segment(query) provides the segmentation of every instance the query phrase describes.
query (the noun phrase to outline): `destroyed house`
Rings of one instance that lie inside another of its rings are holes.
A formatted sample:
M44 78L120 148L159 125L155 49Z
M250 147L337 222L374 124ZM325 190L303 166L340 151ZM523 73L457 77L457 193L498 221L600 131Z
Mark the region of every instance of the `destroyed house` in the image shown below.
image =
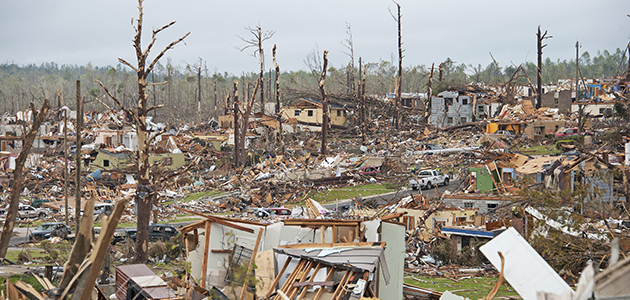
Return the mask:
M466 93L455 91L444 91L431 98L431 113L429 117L429 123L434 126L443 127L450 127L465 124L472 121L473 113L473 104L474 96L472 97Z
M323 120L323 106L320 100L312 99L300 99L298 102L290 106L282 107L281 112L283 119L288 119L295 118L298 122L310 124L322 124ZM328 107L329 111L328 113L330 125L342 125L346 122L347 116L347 112L345 108L336 102L328 102Z
M104 144L106 146L115 148L122 145L129 149L133 150L137 149L137 138L135 130L100 130L95 132L94 143L98 145Z
M477 208L480 215L485 214L494 209L500 206L503 206L519 200L519 198L513 197L508 197L494 196L474 194L451 194L444 196L444 203L458 208Z
M273 287L282 288L287 277L275 275L285 261L279 261L274 249L281 248L352 248L365 245L356 241L381 242L385 249L378 256L378 263L382 263L386 260L391 279L388 283L383 272L369 266L365 269L337 268L335 264L328 265L323 261L319 261L321 270L333 269L336 275L340 269L343 276L346 271L354 273L344 281L337 277L321 281L334 281L337 285L356 284L345 281L361 279L366 271L376 271L370 279L373 284L370 288L382 299L388 299L382 295L395 295L395 299L402 298L402 281L404 266L404 226L400 223L377 220L370 221L314 219L286 219L279 223L267 224L236 219L230 219L213 216L205 216L205 220L180 228L180 232L184 233L187 252L187 260L191 265L191 275L204 287L228 288L231 283L241 287L244 283L238 282L238 277L231 275L249 265L249 261L255 259L256 270L247 269L247 274L252 274L261 279L256 284L256 291L266 291ZM292 264L286 266L280 273L296 274L298 259L294 259ZM304 283L308 278L290 282L290 286L306 287L302 290L313 289L312 285ZM300 267L316 267L316 263L305 259ZM308 247L298 246L305 243ZM292 245L286 247L280 245Z
M126 265L116 267L116 290L115 294L117 299L123 300L166 299L179 299L177 293L167 285L167 283L154 273L145 264L138 264L134 265Z
M104 150L95 150L97 154L93 161L90 164L90 169L111 170L118 169L122 169L126 168L128 164L132 162L132 152L121 152L117 153Z

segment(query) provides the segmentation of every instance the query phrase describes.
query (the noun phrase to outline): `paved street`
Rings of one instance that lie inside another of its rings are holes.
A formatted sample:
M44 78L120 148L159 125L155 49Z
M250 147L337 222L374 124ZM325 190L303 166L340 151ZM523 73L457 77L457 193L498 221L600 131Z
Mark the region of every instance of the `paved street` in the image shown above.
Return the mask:
M364 197L363 200L376 200L379 205L382 205L391 202L395 197L399 199L413 194L417 194L421 193L430 197L435 196L436 194L436 189L416 191L409 189L398 192L395 192L384 194ZM344 210L354 203L350 198L345 200L339 200L338 203L333 203L324 205L325 208L331 210L339 209L340 210ZM444 187L438 187L440 192L444 192L444 190L448 190L451 192L453 192L459 188L461 188L460 184L461 180L452 180L448 186Z

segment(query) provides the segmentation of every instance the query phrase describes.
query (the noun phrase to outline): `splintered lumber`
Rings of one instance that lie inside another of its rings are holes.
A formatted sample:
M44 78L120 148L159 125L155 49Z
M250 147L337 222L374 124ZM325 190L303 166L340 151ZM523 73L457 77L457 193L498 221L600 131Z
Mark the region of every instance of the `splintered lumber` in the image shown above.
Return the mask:
M64 267L64 272L59 288L64 291L70 284L70 283L77 274L80 267L91 250L92 241L93 211L94 203L96 200L96 196L93 192L91 199L86 203L84 211L84 218L81 220L83 224L80 226L76 236L76 240L69 258Z
M227 226L232 228L251 233L254 233L254 230L252 229L237 225L219 218L202 214L179 207L173 207L175 208L189 213L203 217L215 223Z
M310 261L304 271L302 271L297 281L299 283L304 281L310 272L313 267L315 263L315 262ZM294 287L293 283L289 288L289 293L288 295L290 299L293 299L297 294L299 290L299 288L298 287Z
M200 287L205 288L206 283L207 269L208 261L210 236L211 228L211 222L208 220L205 221L204 244L204 248L202 264L200 282Z
M261 239L262 238L263 228L259 228L257 238L255 244L249 264L245 274L248 274L249 272L253 267L255 259L255 257L257 253ZM243 287L241 291L240 299L242 300L244 296L247 289L248 281L249 280L245 280Z
M92 264L87 277L87 284L83 288L81 295L80 300L88 300L91 296L94 285L94 283L99 275L101 270L101 266L110 244L111 244L111 240L119 222L127 202L127 200L123 199L118 201L115 205L113 211L109 217L104 217L103 222L102 221L103 227L98 239L95 247L89 259ZM75 291L77 295L79 290Z
M21 299L18 291L15 287L10 281L10 280L5 280L6 286L8 298L9 299L13 300L14 299Z
M300 272L302 268L306 265L307 261L305 260L300 260L285 282L279 291L286 292L293 283L293 282ZM272 300L276 298L275 296Z
M331 300L337 299L337 298L340 293L344 288L349 278L355 273L349 270L348 269L344 275L338 285L331 298Z
M276 288L277 285L282 276L292 259L292 257L288 257L283 265L283 266L277 275L270 287L266 295L265 294L265 298L269 298L270 296Z
M321 267L321 263L317 263L312 275L307 282L299 282L294 284L294 287L298 288L304 284L313 282L314 279L316 274L318 273ZM303 299L307 291L307 288L303 288L302 292L300 294L297 299L298 300L299 300Z
M324 288L322 285L317 292L313 300L318 300L321 296L323 292ZM328 282L332 276L334 272L334 268L331 268L328 273L326 278L325 281Z

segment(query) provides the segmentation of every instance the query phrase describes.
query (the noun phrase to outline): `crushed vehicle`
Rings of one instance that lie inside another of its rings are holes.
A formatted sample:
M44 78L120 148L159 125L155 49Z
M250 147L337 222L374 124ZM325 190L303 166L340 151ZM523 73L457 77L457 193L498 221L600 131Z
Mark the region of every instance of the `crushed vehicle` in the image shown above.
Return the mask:
M45 218L52 215L52 211L46 208L34 208L33 206L29 205L19 205L18 212L18 218L22 219L37 218L41 218L39 219Z
M63 223L57 222L51 223L44 223L39 226L35 229L29 234L29 241L37 241L50 238L51 237L60 237L65 239L69 236L71 232L71 228Z
M448 186L450 179L449 175L443 174L438 170L423 170L418 172L417 179L413 178L409 180L409 185L413 190L424 189L431 189L434 185L438 185Z

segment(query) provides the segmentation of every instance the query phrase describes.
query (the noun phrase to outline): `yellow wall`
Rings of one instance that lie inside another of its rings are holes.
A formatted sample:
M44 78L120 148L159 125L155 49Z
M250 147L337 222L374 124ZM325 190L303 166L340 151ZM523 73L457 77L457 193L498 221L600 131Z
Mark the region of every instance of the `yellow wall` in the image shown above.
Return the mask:
M323 112L321 108L311 108L299 109L292 107L288 107L282 109L282 116L284 119L295 118L299 121L302 122L321 124L323 121ZM347 119L343 114L343 109L331 109L329 115L330 124L335 125L343 125ZM341 116L337 117L337 110L341 110ZM300 112L299 116L294 115L296 110L299 110ZM313 111L312 112L312 116L307 115L309 110Z
M149 164L153 164L155 162L165 161L165 164L161 166L167 169L172 170L177 169L185 165L185 157L183 153L163 153L161 154L153 155L149 157ZM169 156L171 159L171 163L169 166L167 163Z

